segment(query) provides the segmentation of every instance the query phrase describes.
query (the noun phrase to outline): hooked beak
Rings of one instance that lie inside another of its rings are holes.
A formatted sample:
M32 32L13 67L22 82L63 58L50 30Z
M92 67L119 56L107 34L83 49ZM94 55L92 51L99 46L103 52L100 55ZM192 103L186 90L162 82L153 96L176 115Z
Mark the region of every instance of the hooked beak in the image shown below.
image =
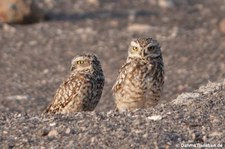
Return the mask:
M145 57L146 55L145 49L141 51L143 52L141 53L142 57Z
M75 69L74 65L73 67L72 65L70 70L73 71Z

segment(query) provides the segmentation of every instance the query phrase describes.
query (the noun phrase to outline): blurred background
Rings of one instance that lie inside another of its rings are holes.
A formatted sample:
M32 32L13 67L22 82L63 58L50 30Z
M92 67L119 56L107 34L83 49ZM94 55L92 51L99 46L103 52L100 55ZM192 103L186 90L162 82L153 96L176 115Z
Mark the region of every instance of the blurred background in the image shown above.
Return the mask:
M140 37L151 37L155 39L160 43L163 53L166 77L165 78L164 96L161 102L166 102L176 97L181 93L195 90L201 85L205 84L209 81L220 81L225 75L225 0L134 0L37 0L0 0L0 78L0 112L16 112L41 113L52 99L58 87L69 74L70 64L73 57L78 54L85 53L93 53L97 54L101 61L106 78L105 86L101 100L96 110L99 111L106 111L114 109L114 106L111 89L118 74L119 69L126 59L128 45L132 39Z

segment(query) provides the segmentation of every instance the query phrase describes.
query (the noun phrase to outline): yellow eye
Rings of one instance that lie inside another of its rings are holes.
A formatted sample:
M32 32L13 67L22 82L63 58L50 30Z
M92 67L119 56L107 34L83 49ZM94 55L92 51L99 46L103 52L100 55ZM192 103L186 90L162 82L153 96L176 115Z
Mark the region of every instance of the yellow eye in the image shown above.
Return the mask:
M83 64L85 62L81 60L76 62L78 63L76 64Z
M138 51L138 47L132 47L133 52L134 51Z

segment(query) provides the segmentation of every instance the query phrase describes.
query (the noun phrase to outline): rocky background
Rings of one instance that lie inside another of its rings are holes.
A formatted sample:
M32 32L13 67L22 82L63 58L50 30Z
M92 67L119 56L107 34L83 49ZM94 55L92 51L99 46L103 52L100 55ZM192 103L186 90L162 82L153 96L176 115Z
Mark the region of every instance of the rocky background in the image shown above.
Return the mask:
M225 1L221 0L140 0L136 1L102 0L39 0L36 4L40 11L33 9L35 14L41 13L39 20L31 23L19 24L2 24L0 28L0 83L0 148L69 148L73 147L78 148L175 148L179 148L186 144L195 145L215 145L224 145L225 123L224 109L225 103L225 53ZM139 110L128 113L118 113L113 111L114 105L111 90L113 84L118 74L119 69L126 59L128 46L131 39L144 36L156 38L161 45L164 59L166 77L165 82L164 96L160 104L153 109ZM96 53L101 60L106 79L105 86L101 100L95 112L84 112L67 115L60 115L45 117L40 115L51 100L57 88L69 73L70 63L73 57L79 53ZM208 83L209 81L218 83Z

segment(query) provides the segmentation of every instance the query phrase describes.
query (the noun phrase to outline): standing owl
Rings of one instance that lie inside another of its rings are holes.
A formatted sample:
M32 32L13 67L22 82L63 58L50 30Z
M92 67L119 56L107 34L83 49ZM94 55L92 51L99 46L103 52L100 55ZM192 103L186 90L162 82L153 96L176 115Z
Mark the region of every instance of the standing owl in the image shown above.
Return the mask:
M121 68L117 80L112 89L115 100L116 107L118 111L122 112L123 111L129 111L140 108L147 108L155 106L158 102L162 94L164 81L164 67L163 60L160 48L160 46L157 41L151 38L140 38L131 42L128 51L128 57L125 64Z
M102 92L104 84L104 77L100 62L96 56L92 54L87 54L83 55L80 55L76 57L72 60L71 73L69 77L63 82L57 90L52 103L50 104L44 112L44 114L49 113L61 113L61 114L73 112L86 111L93 111L97 105L101 97Z

